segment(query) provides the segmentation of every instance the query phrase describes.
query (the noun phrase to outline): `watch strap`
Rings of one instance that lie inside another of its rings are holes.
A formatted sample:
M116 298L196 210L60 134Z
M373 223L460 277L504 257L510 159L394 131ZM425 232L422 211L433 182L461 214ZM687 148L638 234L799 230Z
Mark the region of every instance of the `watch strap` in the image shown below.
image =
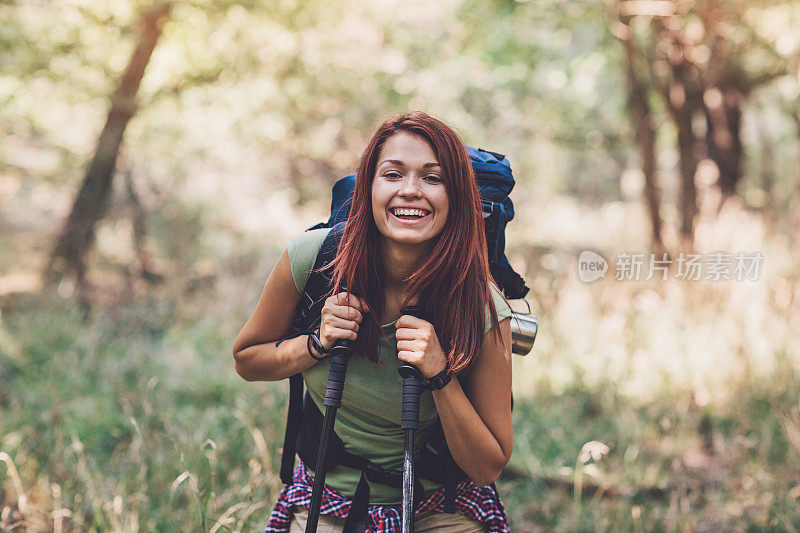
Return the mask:
M451 378L448 367L444 369L444 370L432 377L427 379L426 388L431 391L439 390L443 388L450 382Z
M309 333L307 344L307 348L310 356L316 360L321 360L327 357L329 353L323 346L319 337L319 331L318 329ZM315 355L315 351L322 355L320 356Z

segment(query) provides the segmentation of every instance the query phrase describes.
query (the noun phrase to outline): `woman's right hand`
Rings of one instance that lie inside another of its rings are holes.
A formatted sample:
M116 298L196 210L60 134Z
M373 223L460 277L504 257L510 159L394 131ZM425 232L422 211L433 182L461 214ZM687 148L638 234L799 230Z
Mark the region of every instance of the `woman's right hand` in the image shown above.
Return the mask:
M368 307L364 301L352 294L341 292L327 298L321 312L321 318L319 338L321 343L326 350L330 350L336 341L341 339L356 340L359 328L364 312L368 312Z

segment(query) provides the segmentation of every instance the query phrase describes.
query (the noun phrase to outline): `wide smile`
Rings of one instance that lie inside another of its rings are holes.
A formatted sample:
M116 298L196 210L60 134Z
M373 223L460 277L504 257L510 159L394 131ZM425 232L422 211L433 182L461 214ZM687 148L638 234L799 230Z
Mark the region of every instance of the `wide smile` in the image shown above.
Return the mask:
M410 225L417 224L428 219L431 215L431 211L419 208L408 208L402 207L400 208L391 208L388 210L394 220L401 222L399 223Z

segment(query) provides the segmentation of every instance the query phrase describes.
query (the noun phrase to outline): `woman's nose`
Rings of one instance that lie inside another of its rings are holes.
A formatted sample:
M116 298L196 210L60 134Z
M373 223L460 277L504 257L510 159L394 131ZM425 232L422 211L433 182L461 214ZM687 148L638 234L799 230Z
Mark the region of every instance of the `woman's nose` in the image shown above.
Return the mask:
M407 177L403 182L399 194L402 196L413 196L415 197L420 195L419 183L417 178L413 177Z

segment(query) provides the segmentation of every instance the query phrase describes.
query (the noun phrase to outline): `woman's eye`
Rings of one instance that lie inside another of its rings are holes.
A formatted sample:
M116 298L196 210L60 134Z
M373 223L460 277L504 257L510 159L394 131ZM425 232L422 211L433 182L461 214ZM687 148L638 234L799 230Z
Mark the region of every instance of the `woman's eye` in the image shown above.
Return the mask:
M392 179L403 177L400 174L394 171L388 171L383 174L384 177Z
M443 180L440 176L436 175L429 175L425 178L429 181L436 183L441 183L444 181Z

